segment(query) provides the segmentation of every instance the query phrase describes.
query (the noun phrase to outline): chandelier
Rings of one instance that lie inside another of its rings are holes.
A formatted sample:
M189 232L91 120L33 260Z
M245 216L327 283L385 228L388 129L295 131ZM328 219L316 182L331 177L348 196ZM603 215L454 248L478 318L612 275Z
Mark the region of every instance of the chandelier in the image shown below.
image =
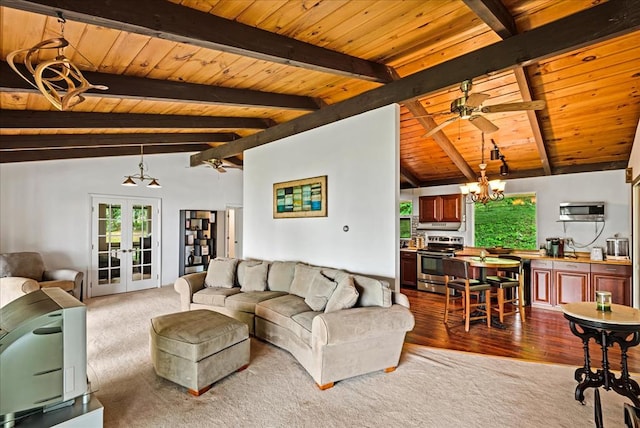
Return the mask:
M505 182L500 180L489 180L486 176L486 168L487 164L484 161L484 133L482 133L482 146L480 170L480 176L477 182L473 182L460 186L461 192L465 197L467 203L480 203L485 204L491 201L498 201L504 199ZM494 148L491 154L491 159L500 159L503 163L500 170L502 175L508 175L508 167L503 155L500 154L497 146L493 140Z
M7 63L15 72L32 86L40 91L49 102L58 110L66 110L84 101L83 93L90 89L108 90L108 87L101 85L94 85L88 82L81 72L64 54L64 48L71 44L64 38L64 25L66 21L63 17L61 12L58 12L58 21L61 26L61 37L44 40L30 48L17 50L9 53L6 58ZM29 78L19 70L15 64L15 56L23 56L23 63L32 79ZM48 49L57 49L57 55L52 59L46 59L37 64L38 59L48 56L44 51ZM78 54L90 62L90 61L77 50Z
M141 184L146 180L150 181L147 187L154 188L160 188L162 187L157 180L157 178L152 177L144 172L147 168L143 160L143 146L141 146L141 157L139 162L138 167L140 171L138 174L134 174L126 176L124 182L121 184L124 186L136 186L139 184L134 180L139 180Z

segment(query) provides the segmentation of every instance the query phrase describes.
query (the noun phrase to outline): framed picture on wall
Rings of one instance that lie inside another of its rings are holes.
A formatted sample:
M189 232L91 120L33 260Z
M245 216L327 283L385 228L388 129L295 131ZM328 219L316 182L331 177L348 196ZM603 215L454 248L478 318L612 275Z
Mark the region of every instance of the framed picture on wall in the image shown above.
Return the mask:
M320 217L327 217L327 176L309 178L278 183L273 184L273 218Z

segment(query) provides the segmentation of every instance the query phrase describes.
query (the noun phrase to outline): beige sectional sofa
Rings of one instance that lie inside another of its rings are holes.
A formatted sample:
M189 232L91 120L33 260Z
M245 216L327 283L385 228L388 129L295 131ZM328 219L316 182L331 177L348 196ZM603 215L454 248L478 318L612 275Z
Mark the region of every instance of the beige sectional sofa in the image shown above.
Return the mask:
M218 258L212 261L207 272L188 274L176 280L174 286L180 297L182 310L205 309L213 310L244 322L248 325L250 333L290 352L309 373L321 389L331 387L336 381L378 370L392 371L398 364L406 332L413 328L414 322L406 296L391 290L387 282L361 275L353 275L341 270L290 261L241 260Z

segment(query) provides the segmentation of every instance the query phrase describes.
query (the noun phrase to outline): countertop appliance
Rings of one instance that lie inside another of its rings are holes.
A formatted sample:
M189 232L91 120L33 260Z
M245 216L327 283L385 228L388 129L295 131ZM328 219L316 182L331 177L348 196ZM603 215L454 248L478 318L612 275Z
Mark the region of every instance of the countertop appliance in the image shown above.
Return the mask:
M630 258L629 247L629 238L622 238L615 235L615 236L606 240L606 249L607 259L616 260L627 260Z
M605 202L564 202L560 204L559 213L559 221L602 221L605 217Z
M546 238L546 247L547 255L551 257L564 258L564 243L565 245L564 239L560 238Z
M445 279L443 272L442 259L454 256L455 252L464 248L464 238L460 236L428 236L426 247L417 251L418 260L417 269L417 289L424 291L428 291L443 294L446 292Z

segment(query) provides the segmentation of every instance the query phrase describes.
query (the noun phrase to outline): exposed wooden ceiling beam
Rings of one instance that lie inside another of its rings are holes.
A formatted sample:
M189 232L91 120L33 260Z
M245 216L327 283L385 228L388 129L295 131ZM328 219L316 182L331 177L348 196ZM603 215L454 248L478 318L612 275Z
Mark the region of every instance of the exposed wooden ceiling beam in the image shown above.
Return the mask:
M130 146L126 147L106 147L55 149L39 150L26 150L4 151L0 150L0 163L9 163L66 159L116 156L139 155L140 151L139 146ZM184 153L201 151L208 146L205 144L179 144L175 145L163 145L145 146L144 151L145 155L170 153Z
M319 110L319 104L312 98L286 94L272 93L243 89L230 88L173 81L168 81L129 76L83 71L83 75L90 83L109 86L107 91L87 91L82 96L89 97L130 99L144 99L174 102L188 102L217 105L248 107L271 108L310 111ZM3 61L0 64L0 91L13 91L39 93L39 91L15 73L7 63ZM30 75L22 65L17 65L18 69L26 75Z
M4 156L7 150L35 149L80 147L119 146L136 146L139 150L140 145L150 146L155 145L163 145L179 143L204 143L229 142L240 137L234 133L168 133L164 134L148 133L118 133L114 134L48 134L26 135L0 135L0 155Z
M405 167L401 165L400 166L400 173L406 180L408 182L414 187L420 187L420 181Z
M343 101L326 107L321 110L278 125L261 132L221 146L191 156L191 165L195 166L203 160L214 158L225 158L264 144L393 103L401 102L434 92L464 80L525 65L584 46L640 30L640 11L635 0L611 0L601 4L491 45L466 54Z
M515 22L509 11L500 0L463 0L464 3L484 22L495 32L502 38L505 39L518 33Z
M222 117L179 115L111 113L75 112L57 111L12 110L0 109L0 129L89 129L93 128L104 129L137 128L170 129L187 129L191 128L206 129L265 129L272 125L269 121L260 118L234 117Z
M502 4L500 0L463 0L465 4L495 32L502 38L505 39L512 37L518 34L516 23L506 7ZM529 120L543 169L546 175L550 175L552 173L546 145L542 134L542 130L536 112L529 109L526 113ZM531 84L523 67L517 67L513 70L524 102L533 100L531 93Z
M387 82L391 80L385 65L365 60L286 37L167 1L147 0L137 0L133 8L129 0L92 1L80 0L0 0L1 5L17 9L54 16L58 11L62 11L66 19L188 44L268 61L378 82Z

